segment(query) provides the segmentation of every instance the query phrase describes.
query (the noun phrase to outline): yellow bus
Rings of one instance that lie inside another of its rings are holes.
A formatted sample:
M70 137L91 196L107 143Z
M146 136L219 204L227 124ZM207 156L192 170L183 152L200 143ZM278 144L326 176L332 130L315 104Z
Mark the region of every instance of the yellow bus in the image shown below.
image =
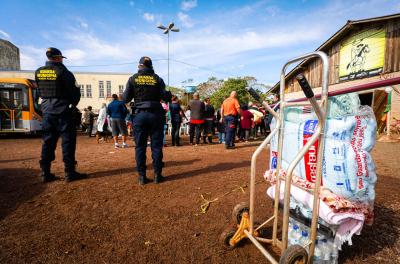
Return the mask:
M33 80L21 78L0 78L0 133L36 133L42 131L42 117L38 100L37 87L36 83Z

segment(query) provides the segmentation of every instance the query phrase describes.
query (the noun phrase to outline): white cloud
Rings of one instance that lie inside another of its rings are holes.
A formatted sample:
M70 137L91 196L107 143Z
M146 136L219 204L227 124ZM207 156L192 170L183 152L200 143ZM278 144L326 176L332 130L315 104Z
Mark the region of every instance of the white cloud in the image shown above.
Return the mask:
M181 9L185 11L187 11L196 7L197 5L197 0L185 0L181 2Z
M0 30L0 37L5 37L3 38L10 39L11 38L9 34L6 32L2 30Z
M86 56L86 52L80 49L68 49L64 51L63 50L63 55L67 57L69 60L78 61L83 61L83 60Z
M88 24L82 21L81 20L80 25L81 27L85 29L87 29L89 27Z
M193 22L189 16L190 15L184 14L186 13L179 12L178 14L178 18L181 23L183 27L189 28L193 27L194 23Z
M155 17L154 14L148 13L144 13L143 15L143 19L144 19L149 22L150 22L154 21Z
M20 52L21 69L24 70L34 70L41 66L43 66L46 59L45 55L46 49L47 48L39 48L31 46L19 46Z
M129 1L129 4L132 8L135 4L135 2L133 1Z

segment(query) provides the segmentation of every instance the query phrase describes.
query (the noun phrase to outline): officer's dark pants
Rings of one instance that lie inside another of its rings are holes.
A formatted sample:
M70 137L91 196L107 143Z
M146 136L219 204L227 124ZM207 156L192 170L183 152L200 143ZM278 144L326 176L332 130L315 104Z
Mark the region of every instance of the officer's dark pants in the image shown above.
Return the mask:
M206 139L208 139L208 142L211 143L212 143L213 127L213 120L205 120L204 126L203 137L203 142L206 143Z
M137 168L139 175L146 176L146 156L147 140L150 135L151 139L151 147L153 163L154 172L156 175L162 173L163 161L162 163L163 155L162 149L163 145L163 134L165 121L165 117L164 113L160 110L155 111L151 111L138 110L133 122L133 128L136 146L135 148L136 156L136 160Z
M172 145L179 145L180 143L180 130L181 122L171 122L172 127L171 132Z
M200 143L200 139L202 130L203 124L196 124L190 123L189 131L189 135L190 143L193 144L194 138L195 136L196 138L196 144L198 144Z
M234 146L234 142L236 130L236 117L232 116L225 116L224 119L226 129L225 144L227 147L230 146Z
M51 114L43 114L43 120L42 124L43 130L42 138L43 140L41 157L40 164L42 171L48 173L50 172L51 162L55 160L55 151L59 137L61 136L62 140L62 147L63 159L66 172L71 172L75 171L75 161L76 139L76 123L71 114L66 113L61 115Z

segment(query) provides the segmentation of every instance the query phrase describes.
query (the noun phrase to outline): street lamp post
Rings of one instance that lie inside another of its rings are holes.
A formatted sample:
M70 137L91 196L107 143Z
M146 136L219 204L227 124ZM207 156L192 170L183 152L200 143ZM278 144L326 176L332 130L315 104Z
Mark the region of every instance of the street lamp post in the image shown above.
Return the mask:
M168 80L167 85L169 86L169 54L169 33L170 31L175 32L179 32L179 30L178 28L174 28L174 23L172 22L167 26L169 27L166 27L162 25L161 24L156 27L164 31L164 34L167 34L168 44L168 55L167 59L168 69Z

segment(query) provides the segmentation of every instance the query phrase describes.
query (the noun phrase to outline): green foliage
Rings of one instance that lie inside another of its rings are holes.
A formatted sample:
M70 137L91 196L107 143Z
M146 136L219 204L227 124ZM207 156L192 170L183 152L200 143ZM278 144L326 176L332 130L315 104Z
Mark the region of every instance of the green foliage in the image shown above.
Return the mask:
M252 100L251 96L248 93L245 88L247 85L247 80L243 78L229 78L228 80L224 81L224 82L220 88L212 94L210 98L212 103L215 108L219 108L224 100L229 97L229 96L232 91L236 91L237 93L237 97L239 101L240 104L245 104Z
M184 94L184 90L183 90L180 88L175 87L171 86L167 86L166 89L167 90L169 90L173 95L177 95L179 97Z

